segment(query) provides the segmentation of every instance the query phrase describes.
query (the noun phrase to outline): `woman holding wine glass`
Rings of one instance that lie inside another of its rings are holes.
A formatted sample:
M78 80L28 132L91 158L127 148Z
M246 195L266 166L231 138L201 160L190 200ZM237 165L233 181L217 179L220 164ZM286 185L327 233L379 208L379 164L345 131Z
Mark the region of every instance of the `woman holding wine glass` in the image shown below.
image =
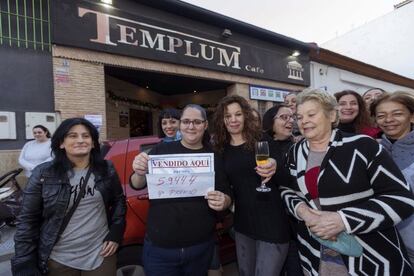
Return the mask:
M261 129L254 123L252 109L245 98L235 95L231 95L222 99L217 108L213 118L214 146L223 164L221 168L229 183L232 188L235 204L235 211L234 222L236 246L239 270L239 276L265 275L279 275L283 265L288 249L289 233L287 220L278 189L279 182L276 183L276 179L283 181L284 177L283 170L277 170L275 177L276 163L274 156L269 156L269 149L256 143L263 141Z

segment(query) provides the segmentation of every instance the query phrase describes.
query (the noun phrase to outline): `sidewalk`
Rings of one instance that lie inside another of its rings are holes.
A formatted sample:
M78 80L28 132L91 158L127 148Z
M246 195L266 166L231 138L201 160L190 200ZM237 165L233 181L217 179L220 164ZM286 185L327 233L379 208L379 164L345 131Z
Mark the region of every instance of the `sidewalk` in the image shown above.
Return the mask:
M14 240L13 238L16 230L12 227L5 226L0 229L1 236L0 245L0 276L11 276L10 260L14 253ZM238 276L237 266L238 265L234 262L224 266L223 276Z
M1 235L0 242L0 276L9 276L11 275L10 266L10 260L14 253L14 239L13 239L16 229L12 227L5 226L0 229L0 237Z
M0 262L0 276L11 276L10 261L3 261L5 262Z

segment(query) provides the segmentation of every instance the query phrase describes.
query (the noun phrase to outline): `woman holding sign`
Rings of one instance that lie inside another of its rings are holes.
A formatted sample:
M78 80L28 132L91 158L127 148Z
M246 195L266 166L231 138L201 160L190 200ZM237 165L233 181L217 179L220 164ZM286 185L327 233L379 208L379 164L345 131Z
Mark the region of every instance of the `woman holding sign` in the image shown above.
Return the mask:
M283 180L282 170L278 169L277 178L279 182L269 181L275 172L275 157L269 159L269 149L267 149L267 156L263 166L257 157L266 155L265 151L259 152L262 147L256 146L261 140L262 133L260 128L253 122L252 109L245 98L233 95L222 99L218 106L214 116L215 146L224 165L220 167L228 180L233 190L235 202L235 209L234 224L239 272L241 276L268 275L279 275L288 251L289 243L289 234L287 218L282 203L277 184ZM270 154L274 151L270 142ZM264 181L268 184L263 185Z
M214 233L216 221L215 212L226 209L231 204L230 189L220 173L216 171L215 178L215 190L207 193L205 197L191 197L154 199L150 199L146 238L144 242L143 263L146 276L182 275L195 276L203 276L207 274L214 248ZM209 143L209 138L206 132L208 124L205 110L201 106L191 104L185 107L180 118L180 131L182 136L181 140L168 143L161 143L157 145L150 151L149 155L162 155L193 154L213 153ZM135 189L143 189L146 185L146 176L150 159L146 153L141 153L133 160L133 169L135 173L131 177L131 186Z

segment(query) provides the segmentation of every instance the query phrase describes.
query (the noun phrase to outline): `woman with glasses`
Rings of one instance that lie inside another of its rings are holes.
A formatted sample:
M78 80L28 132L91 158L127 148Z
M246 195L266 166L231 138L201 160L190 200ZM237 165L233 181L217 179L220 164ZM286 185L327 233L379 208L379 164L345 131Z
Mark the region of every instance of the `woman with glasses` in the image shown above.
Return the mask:
M217 169L220 165L215 164L215 190L208 192L205 197L196 197L165 199L150 199L146 237L144 243L143 259L144 269L147 276L181 275L188 276L206 276L214 250L216 217L216 212L226 209L231 204L230 192L226 181ZM150 151L149 155L199 153L212 153L207 132L208 125L206 111L198 105L189 104L184 108L180 120L180 131L183 138L179 141L158 144ZM131 186L135 189L143 189L146 185L146 175L148 171L149 156L145 153L141 153L133 160L133 167L134 173L131 177ZM216 157L214 161L220 161Z
M283 169L285 167L286 155L289 149L294 143L294 139L292 133L294 126L294 115L292 109L285 104L277 104L265 112L263 122L263 131L271 137L271 140L274 146L272 148L274 152L272 156L276 157L279 169ZM286 261L284 266L284 270L288 276L292 275L297 276L303 275L301 271L297 245L296 232L296 221L293 217L289 216L289 222L291 233L291 239L289 243L289 249ZM295 106L296 104L296 93L295 95Z
M98 131L90 122L82 118L71 118L62 122L55 132L51 140L51 146L54 157L52 161L41 164L35 168L24 191L22 206L18 219L17 230L15 236L15 255L12 260L12 269L13 275L42 275L59 276L82 275L98 276L105 275L112 276L116 275L116 252L122 240L125 226L125 218L126 206L122 188L117 174L112 164L101 157Z
M218 105L214 117L214 145L223 163L222 169L231 186L234 196L235 203L234 224L237 255L240 276L255 276L279 275L288 251L289 233L286 214L283 207L278 188L279 181L283 181L283 176L278 169L276 175L272 178L276 168L274 158L269 158L265 165L256 165L255 150L255 143L262 140L262 129L256 125L252 109L245 98L234 95L223 98ZM267 186L271 188L271 192L258 192L257 189L263 181L267 182ZM272 145L270 145L270 153L272 153Z
M291 110L295 115L296 111L296 102L297 92L289 92L284 98L284 103L287 107L291 109Z
M274 156L284 156L289 148L293 143L292 134L294 122L294 115L291 109L287 105L283 104L277 104L265 112L263 119L263 131L269 135L275 144L275 149L279 152Z
M401 92L396 92L392 94L384 94L371 104L371 113L375 118L376 122L384 133L382 137L381 144L392 157L404 175L407 182L410 184L412 191L414 190L414 130L413 126L414 122L414 99L412 94ZM412 265L414 266L414 215L397 225L397 227L404 241Z

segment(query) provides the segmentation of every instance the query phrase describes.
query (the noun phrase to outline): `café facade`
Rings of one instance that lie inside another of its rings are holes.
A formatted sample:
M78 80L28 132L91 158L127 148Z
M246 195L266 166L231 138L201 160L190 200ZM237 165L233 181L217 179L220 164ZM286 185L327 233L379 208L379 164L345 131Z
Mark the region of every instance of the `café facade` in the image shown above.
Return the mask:
M332 93L340 89L351 88L361 92L368 87L383 87L390 91L398 89L406 90L414 88L414 81L323 49L314 44L308 44L213 12L181 1L172 0L158 1L130 0L64 0L22 1L4 0L8 5L0 4L0 58L2 62L0 69L0 129L0 174L18 167L17 160L20 150L28 139L32 139L32 125L45 124L52 132L63 119L76 116L88 118L99 128L101 139L122 139L136 136L157 135L157 118L161 109L170 107L181 108L190 103L201 104L211 117L219 100L227 95L236 94L245 97L261 114L275 103L283 101L283 96L292 91L299 91L307 87L322 88Z
M101 140L118 139L146 135L157 135L157 116L162 109L170 107L181 108L190 103L196 103L206 108L210 117L217 104L224 96L234 94L243 96L261 113L276 103L282 101L285 93L302 90L310 85L310 46L306 43L179 1L154 1L132 0L103 1L99 0L64 0L22 1L4 0L0 5L0 58L2 62L0 69L0 88L1 92L0 111L0 174L18 168L17 160L21 149L28 140L33 139L32 126L42 123L53 132L62 120L74 116L88 118L99 128Z
M309 45L267 30L179 1L133 1L125 0L115 1L111 4L95 1L54 0L51 5L53 78L55 109L62 119L74 116L88 117L99 127L102 139L117 139L145 135L157 135L156 123L159 110L170 107L182 108L189 103L201 104L211 114L220 99L226 95L235 94L243 96L262 113L276 102L283 101L283 95L292 91L298 91L310 85Z

